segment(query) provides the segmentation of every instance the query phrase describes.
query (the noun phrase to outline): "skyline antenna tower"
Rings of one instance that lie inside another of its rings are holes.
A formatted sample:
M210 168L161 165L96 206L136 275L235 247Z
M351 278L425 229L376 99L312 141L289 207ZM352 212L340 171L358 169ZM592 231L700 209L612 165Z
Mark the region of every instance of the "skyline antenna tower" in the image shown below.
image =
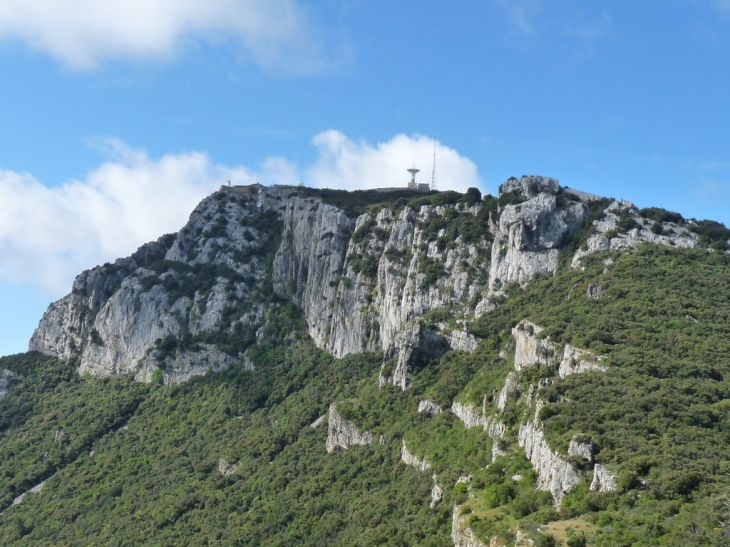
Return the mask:
M431 186L431 191L436 191L436 142L434 139L433 165L432 171Z

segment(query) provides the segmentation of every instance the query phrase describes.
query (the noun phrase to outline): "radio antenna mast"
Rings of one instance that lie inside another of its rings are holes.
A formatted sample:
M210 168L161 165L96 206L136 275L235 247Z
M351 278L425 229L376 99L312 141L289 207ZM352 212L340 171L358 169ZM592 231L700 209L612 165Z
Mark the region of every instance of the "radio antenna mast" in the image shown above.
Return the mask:
M432 172L431 187L431 191L436 191L437 187L436 186L436 142L434 139L433 165Z

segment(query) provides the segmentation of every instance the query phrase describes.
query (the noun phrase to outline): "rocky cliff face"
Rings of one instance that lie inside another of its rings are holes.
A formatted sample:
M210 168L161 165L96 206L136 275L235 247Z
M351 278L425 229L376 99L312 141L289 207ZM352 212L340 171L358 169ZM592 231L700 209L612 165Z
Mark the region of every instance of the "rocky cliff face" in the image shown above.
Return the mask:
M698 236L690 230L691 223L687 226L681 226L672 222L661 222L657 223L641 217L635 205L628 201L622 200L613 202L606 208L603 217L593 221L593 232L589 237L584 248L580 249L574 256L571 264L572 268L579 268L584 257L601 251L626 249L647 242L655 244L684 248L698 248ZM630 228L622 228L622 225Z
M351 446L357 445L364 446L372 445L374 438L371 432L361 432L353 423L343 419L337 411L335 404L329 406L328 423L328 434L326 444L326 450L328 453L343 452Z
M144 246L131 257L84 272L75 280L72 293L50 306L30 342L30 349L66 358L78 356L80 372L87 371L98 377L121 373L134 373L140 380L150 379L154 370L161 369L169 381L180 381L211 368L225 368L235 362L235 352L226 355L203 342L208 334L217 333L219 340L241 338L258 327L268 307L253 305L257 294L264 290L267 246L280 232L280 221L276 204L284 200L271 198L266 202L271 209L256 206L255 197L219 192L205 199L192 214L188 223L178 234L165 236L156 242Z
M559 245L576 230L587 206L552 180L526 176L520 181L508 181L501 191L504 199L521 202L490 211L491 220L479 206L456 202L385 209L351 218L340 209L295 188L265 188L260 186L225 188L202 201L180 232L143 246L132 256L84 272L75 279L72 293L50 306L31 340L29 348L64 358L79 356L79 372L87 370L96 377L129 372L147 381L158 368L168 382L182 381L209 368L224 368L243 360L241 339L263 340L267 314L279 304L272 303L272 292L287 298L303 310L316 345L338 356L377 349L386 353L382 381L408 388L412 363L453 348L473 352L477 342L467 331L444 325L425 326L421 318L431 310L449 307L455 317L467 317L488 307L505 284L527 282L532 276L554 271Z
M594 467L594 473L592 481L589 487L591 491L606 492L616 491L618 487L618 478L616 474L612 473L604 466L600 464L596 464Z
M537 417L534 418L520 425L518 437L519 445L525 449L525 454L538 475L538 489L549 491L552 495L556 505L560 504L565 493L569 492L581 481L581 477L577 470L569 463L566 457L551 449L544 436Z
M406 440L402 440L401 453L401 459L405 464L414 468L419 471L425 471L430 470L431 466L428 461L424 458L419 458L415 455L411 453L406 444Z
M464 423L465 428L482 427L493 441L492 455L494 459L508 453L507 446L515 440L523 450L538 476L537 488L550 492L557 506L561 503L563 496L583 480L582 474L570 461L571 457L582 459L587 468L593 466L597 448L590 439L584 436L576 436L570 444L568 454L562 454L551 447L545 437L539 418L540 410L546 403L537 396L539 388L551 385L553 379L549 378L524 386L522 380L522 372L529 368L545 366L557 371L556 378L564 378L569 375L593 372L606 372L607 368L600 364L602 358L587 351L567 344L561 347L552 342L549 337L543 335L543 328L523 319L512 331L514 342L514 368L508 374L492 405L487 404L486 397L481 407L457 402L452 403L451 412ZM500 417L510 399L515 400L522 413L522 421L516 431L510 430ZM597 465L593 480L597 489L606 482L608 488L615 487L615 480L608 477L604 469Z
M541 177L525 177L509 181L501 187L501 193L510 194L526 201L504 207L496 225L490 273L490 289L498 293L503 286L516 283L523 284L539 274L552 274L557 270L559 250L569 237L577 232L588 209L585 203L576 195L562 192L557 180Z
M148 381L158 369L166 382L178 382L211 368L225 368L245 361L246 346L266 339L268 318L279 313L282 298L296 304L304 313L314 343L338 357L362 351L382 351L385 357L380 381L408 389L414 364L452 349L473 352L478 341L464 327L466 321L495 307L506 285L527 283L533 276L555 273L559 251L579 229L596 197L560 187L556 180L538 177L508 180L501 188L499 199L490 198L481 204L446 196L438 206L422 200L373 210L354 218L312 193L297 188L260 186L225 188L202 201L180 232L143 246L132 256L82 273L75 281L72 293L50 306L31 340L29 348L64 358L78 357L79 369L100 377L126 372ZM598 222L586 248L576 255L574 265L588 252L598 251L623 210L620 202ZM677 228L674 244L693 245L692 232ZM430 311L448 309L449 321L427 321ZM654 240L652 232L641 231L618 237Z
M487 545L480 541L476 535L468 526L466 518L461 515L460 507L458 505L454 507L452 515L452 529L451 538L455 546L456 547L487 547ZM495 545L499 545L498 543L494 543Z

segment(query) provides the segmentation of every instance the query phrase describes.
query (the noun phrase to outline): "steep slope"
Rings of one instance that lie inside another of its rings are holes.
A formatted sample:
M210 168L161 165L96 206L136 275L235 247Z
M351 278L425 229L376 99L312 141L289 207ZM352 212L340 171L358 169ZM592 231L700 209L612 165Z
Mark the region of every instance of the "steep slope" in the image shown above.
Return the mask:
M575 529L573 544L720 544L728 537L720 494L729 487L727 402L730 398L727 363L728 230L717 223L690 221L661 209L637 210L633 205L564 188L551 178L525 177L504 182L498 198L478 194L348 193L297 188L227 187L202 202L181 232L145 246L129 258L81 274L72 293L49 308L31 342L31 348L64 360L60 362L34 354L0 362L6 395L0 402L5 475L0 490L4 507L35 486L44 485L0 517L0 538L20 544L82 544L91 536L99 546L149 541L210 545L308 544L361 545L506 545L548 542Z

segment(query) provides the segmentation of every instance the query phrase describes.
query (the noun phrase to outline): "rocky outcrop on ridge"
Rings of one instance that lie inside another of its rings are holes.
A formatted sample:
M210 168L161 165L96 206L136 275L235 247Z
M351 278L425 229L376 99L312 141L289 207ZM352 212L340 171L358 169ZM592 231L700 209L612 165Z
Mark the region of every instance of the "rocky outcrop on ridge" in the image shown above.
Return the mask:
M380 382L408 389L414 364L452 349L473 352L477 341L463 326L465 320L492 309L508 284L528 282L533 276L555 273L559 250L579 229L595 196L560 187L555 179L529 176L503 183L498 201L490 197L489 206L448 197L442 204L398 205L367 212L354 218L310 192L291 187L225 187L200 202L181 231L141 247L133 256L83 272L74 282L72 293L50 306L30 342L30 349L64 358L79 356L79 369L100 377L129 372L142 381L161 369L167 382L183 381L212 367L225 368L244 361L242 339L248 344L265 340L267 319L280 306L261 296L275 293L302 308L311 335L317 346L339 357L363 351L383 351L385 360ZM422 320L431 310L448 309L457 325L429 324Z
M221 458L219 460L218 467L219 473L224 476L229 476L235 474L239 469L239 465L227 462L225 459Z
M537 397L538 388L551 384L552 379L545 379L536 384L530 384L524 393L520 393L521 373L527 368L543 366L554 366L557 371L554 379L562 379L569 375L591 372L606 372L607 368L600 364L601 358L586 350L578 349L567 343L562 348L551 341L542 328L524 319L512 331L514 342L514 369L507 374L504 385L495 398L492 406L488 407L486 399L480 409L474 405L454 402L450 411L468 428L481 426L493 441L492 454L493 460L500 456L508 454L508 439L515 439L538 475L537 488L550 492L558 507L565 493L570 492L583 478L581 472L571 462L571 458L577 458L590 468L593 464L597 448L590 438L583 435L576 435L569 445L568 454L562 454L550 447L545 437L539 418L540 410L546 403ZM512 431L499 419L508 401L516 396L523 404L523 419L517 431ZM593 476L596 484L601 484L601 477L605 476L602 470Z
M565 198L566 203L559 207L558 199L560 188L557 180L539 177L524 177L520 180L508 181L502 186L501 193L511 193L528 199L522 203L506 206L499 218L495 231L490 274L490 289L497 292L504 286L515 283L524 284L539 274L553 274L557 269L559 251L565 241L579 229L582 221L587 212L587 206L578 199L572 200Z
M486 424L486 419L482 408L478 408L473 405L454 402L452 405L451 410L452 414L462 421L467 429L474 427L480 427L485 428Z
M181 348L180 340L220 332L231 337L240 337L247 331L256 330L267 308L253 305L254 295L264 281L266 244L279 229L277 212L256 207L255 196L232 195L220 191L203 200L191 215L189 223L177 234L165 236L156 242L145 245L130 257L86 271L76 278L71 294L51 305L30 341L29 348L63 358L79 355L79 373L87 370L94 376L108 376L120 373L134 373L140 379L150 378L152 370L171 368L165 376L173 381L181 381L217 365L224 368L236 361L197 343ZM282 194L278 200L270 199L266 202L272 207L283 199Z
M431 491L431 501L429 505L431 509L435 508L443 499L444 495L444 491L442 487L438 483L436 473L432 477L434 484Z
M385 209L351 218L340 209L293 188L242 187L222 190L202 201L179 234L165 236L140 248L133 256L82 273L75 280L71 294L51 305L31 340L29 348L63 358L79 355L80 369L99 377L131 372L138 380L149 380L158 368L167 383L179 382L212 368L226 368L238 363L250 366L238 350L222 352L204 340L222 333L230 338L262 340L270 304L256 300L269 281L276 292L303 308L315 344L339 357L371 349L385 352L381 381L408 389L413 366L419 359L437 356L450 348L470 352L476 348L476 339L465 330L441 325L434 330L424 325L421 318L431 310L450 307L456 315L477 316L491 309L506 284L525 283L535 275L555 273L560 247L578 230L596 196L561 187L554 179L530 176L507 181L500 189L500 203L483 226L490 238L468 241L462 236L446 242L446 227L456 218L480 218L479 206L462 203ZM659 235L629 202L613 202L594 224L594 232L572 261L575 268L588 253L631 246L643 241L686 247L697 246L697 236L686 227L665 222ZM579 356L561 361L561 375L601 367ZM518 344L526 354L517 356L517 363L547 349L538 338L533 347ZM188 334L197 339L193 347L163 348ZM618 232L622 218L631 218L637 226L625 234ZM508 380L498 405L502 410L513 383ZM599 286L588 290L589 298L600 298ZM266 274L268 260L272 261L270 279Z
M519 446L524 447L526 457L531 463L538 475L537 489L551 492L555 503L559 506L565 493L569 492L581 481L581 477L577 470L569 463L566 457L551 449L545 438L536 415L534 418L521 424L518 435Z
M593 222L593 233L589 236L585 248L578 250L572 259L571 267L580 268L582 259L588 255L604 251L626 249L645 242L682 248L695 248L699 246L697 234L693 233L687 226L681 226L672 222L663 222L659 223L643 218L634 204L625 200L612 202L605 210L603 217ZM625 232L621 230L623 218L629 221L624 223L631 227Z

